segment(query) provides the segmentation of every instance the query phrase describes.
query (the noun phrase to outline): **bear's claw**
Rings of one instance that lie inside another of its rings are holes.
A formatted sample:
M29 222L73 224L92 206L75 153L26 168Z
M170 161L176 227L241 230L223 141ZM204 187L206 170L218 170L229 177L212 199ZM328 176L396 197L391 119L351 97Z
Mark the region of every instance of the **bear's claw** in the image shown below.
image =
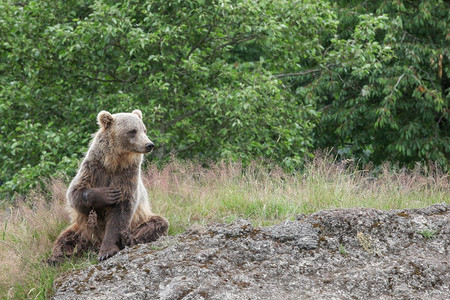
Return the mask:
M109 249L104 251L100 251L99 256L98 254L98 259L99 261L103 261L107 259L112 257L113 256L118 253L119 249L118 248L116 249L112 248L114 249Z

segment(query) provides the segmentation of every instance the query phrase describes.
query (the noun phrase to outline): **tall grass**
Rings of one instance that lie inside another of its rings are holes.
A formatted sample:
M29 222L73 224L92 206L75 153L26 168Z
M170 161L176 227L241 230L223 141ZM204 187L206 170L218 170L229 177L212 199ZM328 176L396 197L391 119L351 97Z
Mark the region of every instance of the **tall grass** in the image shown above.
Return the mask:
M3 207L0 214L0 299L45 299L52 292L54 280L63 272L86 264L89 260L79 261L74 260L56 268L50 267L44 262L51 252L53 242L62 230L68 223L68 216L65 209L65 195L66 185L60 180L54 180L47 185L52 194L48 195L38 190L31 192L26 199L21 200L13 206Z
M304 171L294 174L286 173L278 167L269 164L255 163L247 167L234 163L214 163L207 167L195 162L182 162L174 160L161 169L151 165L143 176L155 212L164 215L171 223L170 234L178 234L194 224L207 224L213 222L228 222L239 217L249 218L255 225L270 225L296 216L301 213L310 213L322 209L356 207L371 207L381 209L414 208L442 202L450 203L450 183L448 174L432 166L424 167L418 166L413 170L405 170L386 165L376 169L368 167L364 169L357 168L350 162L337 162L328 156L319 154L305 166ZM10 207L3 207L0 212L0 298L22 299L27 298L45 299L51 293L54 280L63 273L92 263L92 255L78 260L70 260L60 267L51 267L42 262L50 255L52 242L67 224L64 195L67 185L57 178L48 184L49 193L35 191L29 194L26 200Z
M358 207L370 207L380 209L415 208L443 202L450 203L450 183L448 174L432 165L425 167L419 165L413 170L399 169L386 164L376 169L369 167L364 169L356 168L351 161L337 162L330 156L318 153L315 158L308 162L303 171L295 174L286 173L278 167L262 163L255 163L245 168L235 163L218 163L208 167L192 162L181 162L174 160L162 169L153 166L149 168L144 177L154 209L168 218L171 223L170 234L178 233L195 223L202 224L218 221L228 221L239 217L250 218L255 225L270 225L303 213L309 213L324 209Z

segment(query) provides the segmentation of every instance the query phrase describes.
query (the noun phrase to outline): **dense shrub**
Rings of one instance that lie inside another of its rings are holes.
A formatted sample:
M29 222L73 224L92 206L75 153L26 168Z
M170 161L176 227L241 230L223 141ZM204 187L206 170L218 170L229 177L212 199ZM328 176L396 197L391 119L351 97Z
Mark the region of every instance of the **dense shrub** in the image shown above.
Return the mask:
M151 139L157 144L157 150L149 159L161 161L173 154L179 157L249 162L263 156L287 169L298 168L314 147L334 147L343 156L378 163L385 160L411 165L418 161L436 161L445 168L448 164L449 142L449 50L445 46L448 39L449 4L441 0L411 2L391 1L303 1L164 1L160 0L96 1L83 0L61 1L5 1L0 4L0 198L10 197L15 191L22 194L45 178L62 173L73 175L79 160L86 149L91 134L96 131L95 116L103 108L114 113L138 108L143 111Z

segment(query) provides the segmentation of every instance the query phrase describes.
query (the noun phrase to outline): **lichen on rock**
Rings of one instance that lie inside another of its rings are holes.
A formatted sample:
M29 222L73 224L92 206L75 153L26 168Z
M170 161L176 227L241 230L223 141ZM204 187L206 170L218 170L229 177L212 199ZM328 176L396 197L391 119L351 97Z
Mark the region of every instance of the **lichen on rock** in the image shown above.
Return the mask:
M249 221L240 219L230 224L215 224L207 228L192 230L178 236L164 237L156 242L127 248L108 260L85 270L76 271L58 284L53 299L377 299L448 299L450 287L450 204L438 204L422 209L384 211L364 208L356 209L324 210L310 215L301 215L294 221L288 221L269 227L255 228ZM429 229L433 231L432 239L425 237L420 232Z

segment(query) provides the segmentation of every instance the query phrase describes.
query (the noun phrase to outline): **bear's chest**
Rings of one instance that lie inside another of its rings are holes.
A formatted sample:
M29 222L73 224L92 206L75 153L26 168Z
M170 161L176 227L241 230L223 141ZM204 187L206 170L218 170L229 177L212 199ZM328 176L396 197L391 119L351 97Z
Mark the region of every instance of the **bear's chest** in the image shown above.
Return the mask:
M112 171L107 169L103 167L98 167L93 170L91 180L91 184L90 184L92 188L99 187L110 187L124 189L136 189L138 182L139 169L135 168L118 169Z

